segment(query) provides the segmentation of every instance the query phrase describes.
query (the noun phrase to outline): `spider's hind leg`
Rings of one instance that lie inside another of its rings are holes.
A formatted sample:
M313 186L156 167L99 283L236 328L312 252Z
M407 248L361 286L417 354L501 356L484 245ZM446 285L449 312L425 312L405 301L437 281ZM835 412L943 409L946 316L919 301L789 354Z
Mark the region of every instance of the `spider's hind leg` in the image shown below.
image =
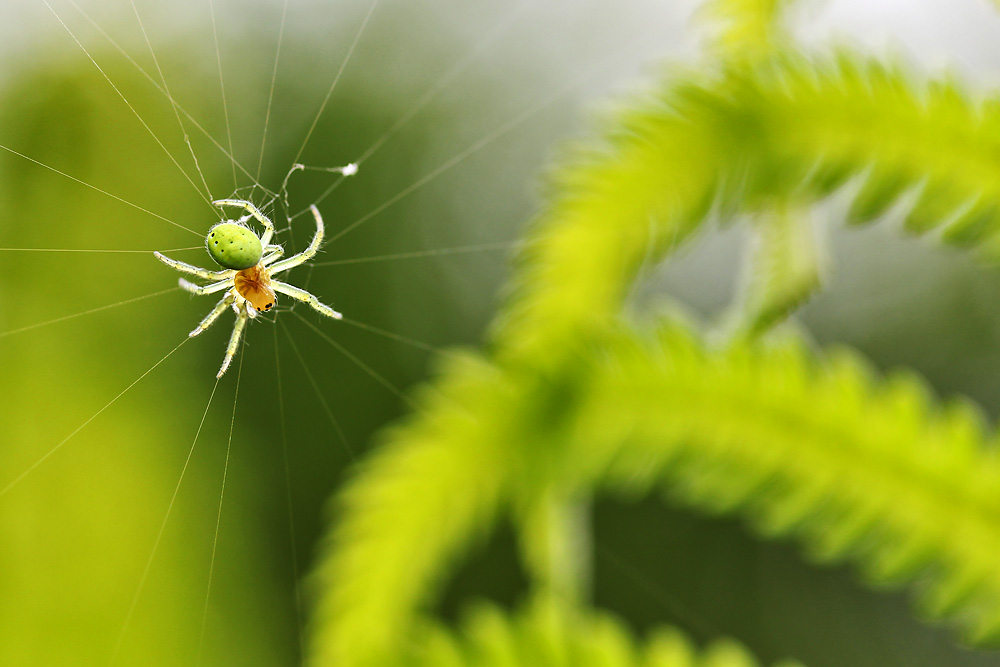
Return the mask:
M189 333L189 337L194 337L208 329L215 321L235 300L235 295L231 293L227 293L224 298L220 300L210 313L202 320L196 328Z
M240 313L237 317L226 351L223 363L217 375L217 379L222 377L230 365L233 358L238 348L240 340L248 318L246 314Z
M314 217L316 225L316 230L313 238L309 245L306 249L299 253L272 265L270 269L272 273L276 273L296 267L313 258L318 252L324 237L324 224L321 216L317 208L314 205L309 207Z

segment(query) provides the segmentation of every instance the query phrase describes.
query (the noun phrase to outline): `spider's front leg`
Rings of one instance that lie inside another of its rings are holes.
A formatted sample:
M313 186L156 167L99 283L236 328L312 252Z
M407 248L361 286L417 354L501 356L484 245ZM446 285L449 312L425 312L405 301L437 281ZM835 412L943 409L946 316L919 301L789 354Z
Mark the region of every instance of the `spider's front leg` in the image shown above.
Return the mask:
M212 271L170 258L158 252L154 251L154 256L159 260L168 266L176 270L202 278L206 280L216 281L231 278L237 271L230 269Z
M250 201L234 199L222 199L211 202L216 206L221 207L230 206L242 208L250 213L265 229L264 233L260 238L261 246L266 247L270 245L270 241L275 231L273 223Z
M262 265L267 266L279 259L284 255L283 247L279 245L269 245L264 248L264 255L261 261Z
M273 274L293 268L313 258L317 253L324 237L324 224L321 216L316 206L312 205L310 209L313 214L316 224L316 231L312 240L307 248L300 253L274 264L270 268L270 273Z

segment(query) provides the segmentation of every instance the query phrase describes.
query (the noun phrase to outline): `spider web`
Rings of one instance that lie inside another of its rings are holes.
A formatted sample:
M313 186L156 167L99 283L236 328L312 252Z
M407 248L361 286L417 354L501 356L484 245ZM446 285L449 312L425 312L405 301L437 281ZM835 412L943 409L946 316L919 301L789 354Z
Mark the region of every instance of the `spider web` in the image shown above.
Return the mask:
M552 140L570 134L584 100L604 93L645 58L663 31L650 29L654 2L610 16L600 2L541 7L530 3L364 0L342 5L190 3L179 13L152 4L38 1L17 19L38 30L7 57L20 64L6 80L0 135L0 186L9 215L0 220L0 364L6 380L0 398L7 411L0 455L0 527L7 545L0 563L8 574L0 607L0 662L15 664L291 664L301 659L306 611L300 584L325 521L323 507L346 467L363 453L372 433L410 407L408 390L455 344L476 345L494 309L506 262L534 205L531 194ZM185 336L215 302L177 290L175 273L152 260L152 249L204 266L201 234L221 215L209 201L234 197L253 200L273 219L288 255L301 250L313 234L307 207L320 207L328 235L320 256L288 277L346 315L343 322L328 321L286 298L277 310L249 324L239 356L220 383L214 379L233 321L229 313L195 340ZM328 169L357 162L359 174L348 178Z

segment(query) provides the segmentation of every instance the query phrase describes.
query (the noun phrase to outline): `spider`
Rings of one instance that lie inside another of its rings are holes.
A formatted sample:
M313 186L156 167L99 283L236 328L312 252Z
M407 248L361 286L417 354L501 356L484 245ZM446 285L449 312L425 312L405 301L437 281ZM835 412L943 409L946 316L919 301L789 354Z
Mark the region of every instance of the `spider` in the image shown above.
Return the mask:
M282 246L270 243L275 230L272 222L250 201L235 199L223 199L212 202L215 206L224 207L228 206L243 208L248 214L234 221L223 221L211 227L206 237L206 248L213 259L225 269L221 270L209 270L169 258L158 252L154 252L155 257L172 268L212 282L202 287L180 277L179 286L197 296L225 291L225 295L189 335L193 337L208 329L228 307L232 307L236 314L236 319L223 362L216 377L221 378L228 368L234 356L247 321L274 307L279 293L308 304L322 315L341 320L341 314L320 302L316 296L302 289L271 278L275 274L290 269L310 260L316 255L324 235L324 224L316 206L309 206L316 223L316 232L309 246L300 253L279 261L284 254ZM253 217L264 227L264 233L259 238L246 223Z

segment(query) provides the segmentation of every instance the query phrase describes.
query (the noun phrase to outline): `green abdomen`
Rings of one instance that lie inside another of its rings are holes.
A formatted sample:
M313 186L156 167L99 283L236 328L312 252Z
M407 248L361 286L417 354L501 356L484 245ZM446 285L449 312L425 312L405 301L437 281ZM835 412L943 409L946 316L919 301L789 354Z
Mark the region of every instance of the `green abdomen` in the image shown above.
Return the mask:
M231 222L222 222L211 228L206 239L206 246L209 253L218 264L228 269L242 270L255 266L260 260L262 256L262 248L260 240L253 231L239 224Z

